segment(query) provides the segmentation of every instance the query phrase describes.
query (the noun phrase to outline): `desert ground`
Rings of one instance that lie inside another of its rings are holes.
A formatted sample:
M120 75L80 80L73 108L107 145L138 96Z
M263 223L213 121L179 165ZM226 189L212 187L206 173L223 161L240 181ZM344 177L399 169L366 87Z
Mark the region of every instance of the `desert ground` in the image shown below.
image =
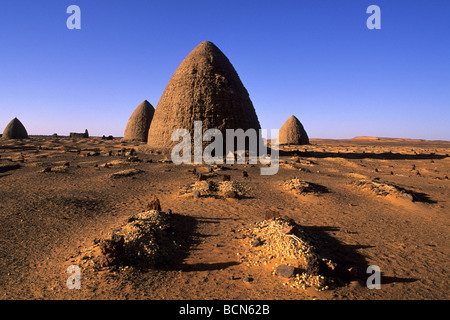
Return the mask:
M143 143L127 142L117 138L110 140L93 137L87 139L33 137L23 140L0 140L0 299L256 299L260 300L361 299L449 299L449 282L450 142L366 137L343 140L311 139L311 145L282 147L279 172L272 176L260 176L260 164L239 164L218 166L173 164L166 155L144 152ZM159 199L162 212L172 211L171 220L178 245L175 253L167 252L170 264L150 268L121 265L93 268L81 267L81 289L67 289L67 266L83 260L82 254L124 224L134 215L145 211L155 195ZM338 278L323 291L311 286L295 286L295 278L285 278L274 272L275 260L256 263L247 258L261 248L252 244L251 231L256 224L267 218L268 211L293 220L311 235L322 254L343 267L352 277ZM199 181L221 182L225 175L244 188L242 193L231 197L195 193L188 187ZM376 264L382 272L380 289L368 289L366 285L366 267ZM302 185L289 189L289 181L307 183Z

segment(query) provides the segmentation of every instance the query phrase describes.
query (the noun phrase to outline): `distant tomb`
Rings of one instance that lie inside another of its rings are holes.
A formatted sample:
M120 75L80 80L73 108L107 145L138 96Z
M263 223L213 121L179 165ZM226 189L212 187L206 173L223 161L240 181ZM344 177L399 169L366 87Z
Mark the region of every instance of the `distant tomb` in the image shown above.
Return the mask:
M89 138L89 134L87 128L84 133L77 133L71 132L70 134L70 138Z
M2 139L29 139L28 133L22 123L16 118L15 118L9 122L4 131L2 137Z

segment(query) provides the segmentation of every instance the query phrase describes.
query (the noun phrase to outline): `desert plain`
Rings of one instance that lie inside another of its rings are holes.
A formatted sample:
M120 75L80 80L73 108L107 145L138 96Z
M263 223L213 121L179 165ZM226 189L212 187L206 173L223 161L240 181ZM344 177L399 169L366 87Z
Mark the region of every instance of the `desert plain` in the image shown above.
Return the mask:
M0 140L0 299L240 299L244 300L377 299L449 299L449 282L450 142L385 138L362 137L344 140L310 139L311 145L281 147L279 172L271 176L260 175L260 164L176 165L170 161L170 156L144 149L145 143L93 137L85 139L33 136L23 140ZM156 267L142 268L121 264L111 267L81 268L80 289L69 289L67 267L83 260L83 253L125 223L134 215L145 211L154 197L159 199L162 211L169 212L178 244L176 252L166 252L171 264ZM254 262L247 258L265 245L255 246L250 230L267 217L268 211L293 220L311 235L323 255L337 263L353 277L338 278L323 291L311 286L299 287L294 285L295 277L285 278L273 271L280 260ZM223 176L244 188L242 193L231 197L210 195L192 192L189 187L200 181L216 183L225 180ZM377 265L382 273L380 289L367 289L366 267ZM289 181L301 181L314 188L287 188Z

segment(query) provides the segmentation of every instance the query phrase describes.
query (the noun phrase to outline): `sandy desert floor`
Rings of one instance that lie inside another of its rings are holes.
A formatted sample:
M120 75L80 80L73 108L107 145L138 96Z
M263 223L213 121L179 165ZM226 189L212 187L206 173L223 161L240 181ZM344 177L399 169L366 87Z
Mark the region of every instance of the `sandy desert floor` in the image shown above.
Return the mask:
M224 168L201 165L173 165L164 155L140 153L139 144L115 140L34 137L22 141L0 140L0 299L277 299L281 300L334 299L449 299L449 282L450 142L362 137L349 140L311 140L312 145L284 147L280 159L280 170L275 176L260 176L259 165L228 165ZM348 268L363 270L370 265L378 265L382 272L381 289L368 289L363 277L343 281L323 291L290 287L288 280L272 273L271 265L250 265L240 258L252 249L242 231L262 220L269 209L293 219L315 236L328 256ZM131 216L144 210L154 195L159 198L163 211L170 209L176 217L178 232L183 238L183 251L174 256L174 264L171 268L143 269L128 267L81 270L81 289L68 290L66 270L72 258L99 239L104 238ZM197 197L183 193L187 185L198 180L194 170L209 176L208 180L219 181L224 174L247 188L248 192L243 198ZM290 191L283 188L284 182L295 177L320 187L317 193ZM112 180L111 174L130 168L142 170L139 174ZM397 187L407 193L390 192ZM135 155L126 153L132 149L138 150Z

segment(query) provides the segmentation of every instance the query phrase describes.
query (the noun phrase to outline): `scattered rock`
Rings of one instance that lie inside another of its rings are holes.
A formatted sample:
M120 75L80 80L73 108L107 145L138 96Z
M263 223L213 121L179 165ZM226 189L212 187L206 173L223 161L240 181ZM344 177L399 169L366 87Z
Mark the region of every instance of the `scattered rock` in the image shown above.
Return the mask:
M258 237L252 241L251 245L252 247L256 247L262 244L261 239Z
M12 170L18 169L22 166L19 164L4 164L0 165L0 173L6 172Z
M238 193L237 195L236 191L230 190L223 192L223 197L233 199L239 198Z
M87 153L86 156L90 157L91 156L98 156L101 154L97 151L91 151Z
M264 215L264 220L268 220L273 219L280 218L281 216L279 212L272 210L267 210Z
M144 171L137 169L129 169L121 171L110 175L110 178L115 179L124 177L128 177L133 176L137 174L141 173Z
M294 274L295 269L293 266L289 266L284 264L280 265L276 268L276 274L282 277L287 278L291 278Z
M155 196L153 196L153 197L147 205L147 211L152 210L156 210L161 211L161 207L159 199Z
M281 229L280 232L284 234L293 234L295 229L294 226L289 226L289 227Z
M122 259L123 253L124 240L123 236L114 235L110 239L106 239L100 242L100 250L102 254L99 260L100 267L107 267L118 264L121 259Z
M414 201L414 199L413 195L404 191L401 191L400 194L402 198L412 201Z

